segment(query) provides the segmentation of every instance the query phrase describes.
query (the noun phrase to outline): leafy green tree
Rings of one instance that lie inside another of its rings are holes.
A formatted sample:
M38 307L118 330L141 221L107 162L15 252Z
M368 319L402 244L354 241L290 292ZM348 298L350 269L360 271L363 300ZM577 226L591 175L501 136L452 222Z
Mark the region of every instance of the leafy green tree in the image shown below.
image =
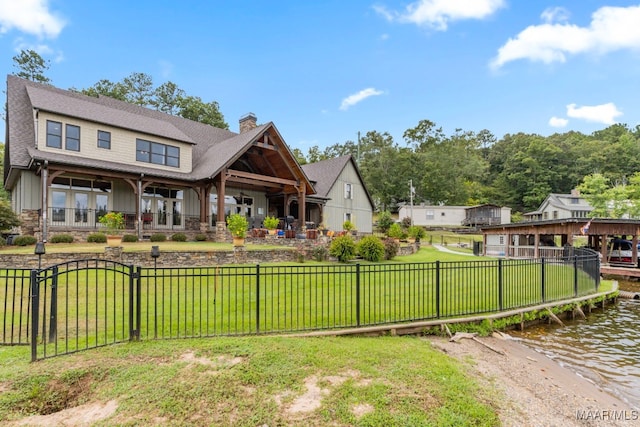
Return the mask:
M22 78L41 83L50 84L51 80L44 74L50 68L50 61L44 59L35 51L30 49L28 50L23 50L17 55L13 57L14 67L18 69L18 72L14 74Z
M127 87L121 82L114 83L106 79L102 79L89 88L79 90L72 88L71 90L77 91L86 95L96 97L100 96L100 95L109 97L126 102L127 100Z
M308 164L306 158L303 153L299 148L293 148L292 151L292 153L300 165Z
M0 230L7 230L13 227L20 225L20 221L15 212L11 209L11 205L9 201L5 199L0 199Z
M173 115L178 115L181 100L186 96L184 90L180 89L174 82L168 81L157 87L153 92L153 97L150 104L158 110Z
M220 112L218 103L214 101L207 103L203 102L200 97L192 96L185 96L180 98L178 108L178 115L184 118L213 126L218 128L225 129L230 128L224 120L222 113Z
M584 177L583 181L577 188L588 203L593 207L592 216L597 217L607 217L609 213L609 210L607 205L609 196L607 193L609 188L608 179L601 174L595 173Z

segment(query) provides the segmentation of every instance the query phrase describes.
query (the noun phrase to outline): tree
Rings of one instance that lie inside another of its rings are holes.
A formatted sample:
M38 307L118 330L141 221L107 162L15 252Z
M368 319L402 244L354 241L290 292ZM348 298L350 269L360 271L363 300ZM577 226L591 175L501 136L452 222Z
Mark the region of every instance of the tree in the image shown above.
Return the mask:
M83 89L78 91L86 95L96 97L101 96L99 95L110 97L122 101L127 102L127 89L124 84L120 82L116 83L110 81L106 79L102 79L89 88ZM71 90L77 91L75 88Z
M159 86L154 90L151 105L155 107L158 110L173 115L177 115L178 113L181 100L185 95L184 90L180 89L175 83L168 81Z
M213 126L218 128L225 129L230 128L224 120L222 113L220 112L218 103L214 101L207 103L203 102L200 97L190 96L180 98L178 110L178 115L184 118Z
M20 221L15 212L11 209L11 205L9 201L5 199L0 199L0 230L7 230L13 227L20 225Z
M51 80L43 74L49 69L50 61L44 59L35 51L30 49L28 50L23 50L17 55L13 57L14 65L19 71L15 75L22 78L41 83L50 84Z
M601 174L596 173L584 177L583 182L577 187L581 194L589 204L593 207L593 211L590 213L595 217L607 217L609 213L608 210L608 197L607 192L609 188L608 179Z
M153 86L153 81L152 77L145 73L134 72L123 79L122 84L127 88L126 101L130 103L142 106L147 106L151 105L153 95L154 91Z

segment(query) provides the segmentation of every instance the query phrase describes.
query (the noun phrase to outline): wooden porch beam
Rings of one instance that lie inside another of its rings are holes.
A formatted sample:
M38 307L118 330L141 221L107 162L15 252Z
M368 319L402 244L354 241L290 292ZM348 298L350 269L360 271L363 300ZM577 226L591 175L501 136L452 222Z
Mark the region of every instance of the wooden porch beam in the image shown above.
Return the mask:
M235 170L228 170L226 174L227 175L226 180L230 181L234 178L246 178L255 181L274 183L285 185L295 186L299 183L295 180L273 177L258 174L247 172Z
M268 182L256 182L256 180L254 180L246 178L232 177L228 177L226 182L233 182L253 185L263 187L268 187L281 189L284 186L281 184L274 183Z
M256 141L252 144L256 147L265 149L273 151L279 151L278 147L275 146L267 143Z

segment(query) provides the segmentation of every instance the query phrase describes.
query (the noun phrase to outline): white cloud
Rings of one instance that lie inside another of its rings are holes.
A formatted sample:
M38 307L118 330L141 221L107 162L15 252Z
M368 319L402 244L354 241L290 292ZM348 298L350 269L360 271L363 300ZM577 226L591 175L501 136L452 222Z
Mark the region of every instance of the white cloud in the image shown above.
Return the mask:
M492 68L496 69L511 61L525 59L546 63L557 62L565 62L568 55L592 52L603 54L612 51L623 49L640 49L640 6L628 7L603 7L595 11L592 15L592 21L588 27L581 27L565 23L553 23L565 19L566 14L557 10L545 11L542 16L544 24L527 27L514 38L508 40L498 51L497 55L490 64Z
M609 103L593 106L585 106L577 107L576 104L571 104L567 105L567 116L573 118L610 125L615 124L616 122L615 118L622 115L623 113L617 109L614 103Z
M353 106L369 97L374 96L380 95L385 92L377 90L374 88L366 88L355 94L349 96L342 100L342 102L339 108L341 110L346 110L350 107Z
M551 126L557 128L562 128L567 126L568 122L568 120L564 118L561 118L553 116L554 117L551 117L548 123Z
M381 6L374 6L374 10L385 18L390 21L397 21L403 23L412 23L418 25L425 25L438 30L443 31L447 29L449 22L460 20L475 19L483 19L491 15L506 4L504 0L418 0L408 5L403 12L390 11Z
M6 33L13 29L40 37L56 38L65 25L65 21L60 17L48 10L48 0L0 0L0 33Z
M568 10L562 7L554 7L545 9L541 15L541 19L546 23L550 24L556 22L564 22L568 21L570 14Z

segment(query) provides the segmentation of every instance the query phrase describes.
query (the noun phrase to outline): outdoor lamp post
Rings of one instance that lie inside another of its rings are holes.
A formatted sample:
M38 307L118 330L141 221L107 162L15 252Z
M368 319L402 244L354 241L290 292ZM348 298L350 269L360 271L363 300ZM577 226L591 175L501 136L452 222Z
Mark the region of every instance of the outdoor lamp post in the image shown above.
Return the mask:
M154 260L154 269L157 268L157 259L160 255L159 246L152 246L151 249L151 256Z
M41 261L42 257L46 252L45 243L41 241L36 243L34 251L34 254L38 255L38 269L41 269Z

